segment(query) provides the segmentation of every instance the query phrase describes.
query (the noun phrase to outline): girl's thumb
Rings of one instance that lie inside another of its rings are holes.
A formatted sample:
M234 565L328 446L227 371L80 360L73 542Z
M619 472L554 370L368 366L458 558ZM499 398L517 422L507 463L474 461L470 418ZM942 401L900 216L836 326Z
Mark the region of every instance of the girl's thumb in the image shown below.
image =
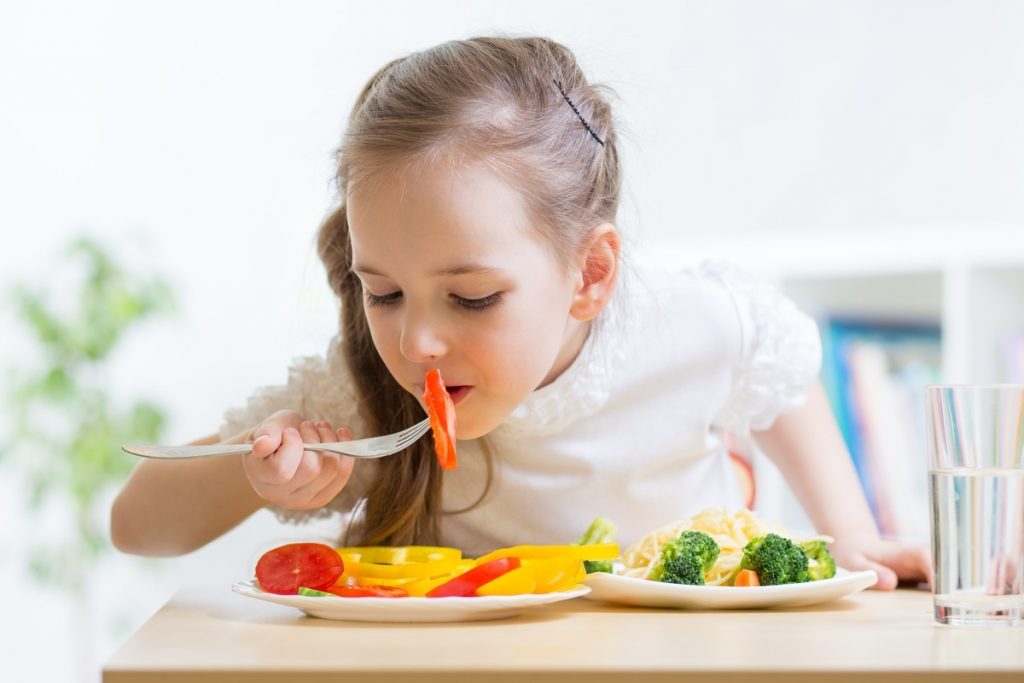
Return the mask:
M252 447L253 455L260 458L265 458L275 451L279 444L275 443L273 437L268 434L260 434L253 440Z

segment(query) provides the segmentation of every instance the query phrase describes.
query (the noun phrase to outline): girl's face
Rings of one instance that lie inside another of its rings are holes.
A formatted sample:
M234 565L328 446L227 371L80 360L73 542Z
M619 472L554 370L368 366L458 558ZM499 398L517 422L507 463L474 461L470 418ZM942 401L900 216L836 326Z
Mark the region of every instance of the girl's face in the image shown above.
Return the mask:
M581 269L563 264L532 223L521 195L496 174L477 165L454 172L440 164L423 166L418 173L394 174L355 189L346 199L353 255L353 269L363 284L365 313L375 346L394 379L421 401L425 372L438 367L457 408L459 438L470 439L484 435L499 425L530 392L554 380L576 357L586 337L587 326L569 313L582 281Z

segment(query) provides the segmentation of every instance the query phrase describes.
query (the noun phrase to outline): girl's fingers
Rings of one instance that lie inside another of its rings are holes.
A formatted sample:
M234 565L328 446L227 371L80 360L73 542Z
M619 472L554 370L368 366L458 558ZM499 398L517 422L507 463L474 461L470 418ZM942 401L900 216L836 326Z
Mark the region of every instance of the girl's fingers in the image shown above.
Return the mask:
M320 507L328 504L331 500L337 496L347 483L351 475L355 461L354 458L347 456L337 456L338 460L338 468L334 476L309 502L309 508Z
M256 458L262 459L267 457L280 447L282 438L282 430L276 425L270 424L257 427L252 446L253 454Z
M299 432L304 443L318 443L321 441L319 432L317 429L316 425L309 421L303 421L299 427Z
M909 546L904 544L886 541L878 552L869 554L869 558L877 561L891 568L899 578L907 580L931 581L931 557L928 548L921 546Z
M339 493L350 477L355 460L347 456L305 450L302 445L338 440L351 440L352 434L348 428L333 429L327 421L300 421L297 427L285 427L279 422L270 420L254 429L253 457L246 461L247 472L261 496L279 505L306 509L325 505Z
M304 508L313 507L311 503L330 482L338 471L338 455L327 453L322 456L318 473L315 477L292 491L289 497L296 504Z
M315 424L319 437L319 442L329 442L334 440L335 436L329 423L322 421Z
M288 483L289 495L293 496L294 492L306 486L321 476L324 463L325 454L319 452L309 451L304 451L302 460L298 469L292 479Z
M257 460L256 479L262 483L273 485L279 485L284 484L292 480L302 462L303 456L302 438L296 428L288 428L283 431L280 445L271 456Z
M878 581L872 588L879 590L892 590L897 587L898 579L897 574L887 566L865 559L864 568L874 570L878 576Z

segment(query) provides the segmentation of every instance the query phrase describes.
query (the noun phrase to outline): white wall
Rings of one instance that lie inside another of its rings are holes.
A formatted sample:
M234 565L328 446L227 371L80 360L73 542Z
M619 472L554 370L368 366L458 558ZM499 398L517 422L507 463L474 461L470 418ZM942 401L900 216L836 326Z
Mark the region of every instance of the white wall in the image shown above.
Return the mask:
M622 224L636 242L723 240L776 232L782 240L805 234L897 231L925 227L944 239L965 241L978 224L1011 231L1024 223L1024 45L1024 4L1007 1L793 2L558 2L525 0L501 5L479 2L177 2L41 2L0 4L0 274L0 286L17 279L59 280L51 254L71 234L83 228L119 245L124 255L174 278L183 304L181 316L137 331L122 349L111 388L118 397L153 397L171 411L170 440L183 441L216 430L224 407L242 402L253 386L281 382L289 358L322 350L337 315L312 248L315 227L332 203L331 158L349 108L368 75L390 58L446 40L494 30L546 34L574 48L589 76L618 90L626 138L624 150L627 182ZM31 588L15 560L30 534L12 478L0 469L0 576L13 597L0 618L5 667L41 681L71 678L73 645L83 633L54 629L68 609L60 598ZM126 611L131 630L181 582L211 578L228 582L248 573L256 547L293 533L260 516L193 557L163 563L162 571L140 575L136 563L118 559L99 586L101 611ZM0 361L6 366L22 357L25 341L0 334ZM104 659L122 636L102 636L94 655Z

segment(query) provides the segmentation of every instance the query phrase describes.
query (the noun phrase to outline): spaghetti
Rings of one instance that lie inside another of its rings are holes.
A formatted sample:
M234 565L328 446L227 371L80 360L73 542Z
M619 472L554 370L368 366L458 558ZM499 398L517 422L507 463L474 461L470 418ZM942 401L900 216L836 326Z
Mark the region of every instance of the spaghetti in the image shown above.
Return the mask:
M733 514L728 513L725 508L708 508L689 518L673 522L647 533L638 542L626 549L623 555L623 576L648 579L652 569L658 565L663 545L688 530L704 532L714 539L721 551L715 563L705 576L705 584L711 586L730 585L740 568L744 548L750 540L773 533L797 542L818 539L830 542L831 538L824 535L798 540L778 525L763 522L750 510L742 509Z

